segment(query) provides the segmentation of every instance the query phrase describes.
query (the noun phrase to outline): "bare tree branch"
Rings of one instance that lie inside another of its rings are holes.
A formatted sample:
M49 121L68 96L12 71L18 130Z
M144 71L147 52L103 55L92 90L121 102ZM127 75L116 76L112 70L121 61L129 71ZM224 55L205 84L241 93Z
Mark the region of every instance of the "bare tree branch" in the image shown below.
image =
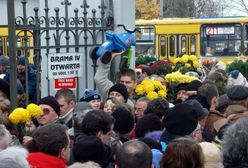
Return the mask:
M248 7L244 1L245 0L241 0L241 5L247 12L248 14Z

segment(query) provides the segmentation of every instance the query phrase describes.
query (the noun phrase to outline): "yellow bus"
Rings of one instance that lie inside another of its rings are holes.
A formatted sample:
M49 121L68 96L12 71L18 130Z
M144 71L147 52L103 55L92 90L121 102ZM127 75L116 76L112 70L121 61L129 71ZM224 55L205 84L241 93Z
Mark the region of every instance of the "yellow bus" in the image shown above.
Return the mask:
M220 18L170 18L159 20L136 20L135 24L136 28L140 28L140 33L136 33L136 39L137 43L136 48L136 54L143 54L152 51L154 48L154 54L158 55L160 59L168 58L168 59L172 60L177 57L184 54L191 55L195 55L199 57L211 59L216 58L221 58L221 60L226 61L238 56L248 56L248 17L222 17Z
M18 30L16 30L16 48L17 46L16 55L18 56L23 55L27 55L29 58L29 63L33 63L33 50L27 49L28 50L22 49L18 49L18 47L24 47L25 45L25 36L24 31ZM8 38L8 27L6 26L1 26L0 29L0 55L8 56L8 43L9 45ZM27 31L26 35L27 39L27 47L32 46L33 46L33 37L31 32Z

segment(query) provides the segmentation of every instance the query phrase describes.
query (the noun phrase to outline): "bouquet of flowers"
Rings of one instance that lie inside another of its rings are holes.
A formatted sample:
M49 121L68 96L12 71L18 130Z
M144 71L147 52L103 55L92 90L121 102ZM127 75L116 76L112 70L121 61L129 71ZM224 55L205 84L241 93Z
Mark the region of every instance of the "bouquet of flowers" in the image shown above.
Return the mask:
M185 73L189 71L196 71L197 69L200 65L196 56L194 55L182 55L184 56L174 59L174 61L173 61L175 68L174 66L174 71L179 71L183 73Z
M38 117L42 114L42 110L38 105L34 104L30 104L25 108L21 108L19 107L13 110L9 116L9 119L11 123L16 124L19 130L19 132L22 136L26 135L25 128L25 123L29 121L33 118L37 118Z
M165 77L166 82L171 84L172 83L189 83L195 80L199 80L198 78L193 76L185 75L178 71L177 72L173 72L169 74L168 73Z
M154 99L158 97L166 97L167 93L167 91L166 86L165 86L159 81L158 80L144 79L141 83L137 85L135 89L135 93L140 97L145 96L150 99Z
M154 74L161 75L165 75L172 72L173 63L168 60L164 59L165 60L161 60L157 61L151 65L151 69L153 73Z
M211 59L206 59L202 61L202 65L207 69L208 73L211 69L216 63L217 62Z

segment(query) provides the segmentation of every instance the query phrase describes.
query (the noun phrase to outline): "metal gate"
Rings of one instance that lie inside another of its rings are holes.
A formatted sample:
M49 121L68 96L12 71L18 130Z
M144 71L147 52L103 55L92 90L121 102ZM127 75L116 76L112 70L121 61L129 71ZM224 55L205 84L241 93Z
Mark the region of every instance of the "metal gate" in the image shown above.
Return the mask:
M52 1L46 0L39 0L43 1L45 7L43 10L36 7L33 10L34 15L30 16L27 16L27 10L32 10L27 8L28 0L22 0L21 3L23 14L24 15L15 17L16 33L16 39L23 39L22 45L16 45L16 49L13 51L22 51L26 57L25 65L28 65L28 57L33 57L36 74L36 97L38 102L41 96L41 85L46 85L48 95L51 94L51 81L47 78L41 81L41 74L46 71L46 61L49 53L72 52L78 52L82 53L84 57L83 61L84 71L84 75L81 80L77 80L77 86L79 86L80 81L84 81L82 85L86 88L89 87L89 80L94 88L93 76L95 73L97 65L96 61L92 61L89 56L89 52L92 46L96 46L102 44L105 39L105 31L113 29L113 0L99 0L99 4L97 4L97 8L91 8L88 4L87 0L81 0L81 4L78 4L80 8L70 9L72 3L68 0L64 0L55 9L50 9L49 4ZM25 85L28 86L29 82L27 71L26 72L26 76ZM26 88L26 93L27 99L26 103L28 103L28 87ZM79 89L76 89L76 94L79 98ZM13 33L9 35L9 39L12 39Z

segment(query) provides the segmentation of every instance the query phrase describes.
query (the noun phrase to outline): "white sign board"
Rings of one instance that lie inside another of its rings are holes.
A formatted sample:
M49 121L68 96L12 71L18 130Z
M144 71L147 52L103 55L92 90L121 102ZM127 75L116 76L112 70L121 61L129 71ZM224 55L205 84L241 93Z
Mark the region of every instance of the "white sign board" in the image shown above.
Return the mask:
M76 77L80 77L82 74L82 54L80 53L54 53L48 55L48 78L51 79L70 78Z
M235 33L235 29L234 26L226 27L210 27L210 26L206 28L206 34L209 35L222 35L229 34L233 34Z

